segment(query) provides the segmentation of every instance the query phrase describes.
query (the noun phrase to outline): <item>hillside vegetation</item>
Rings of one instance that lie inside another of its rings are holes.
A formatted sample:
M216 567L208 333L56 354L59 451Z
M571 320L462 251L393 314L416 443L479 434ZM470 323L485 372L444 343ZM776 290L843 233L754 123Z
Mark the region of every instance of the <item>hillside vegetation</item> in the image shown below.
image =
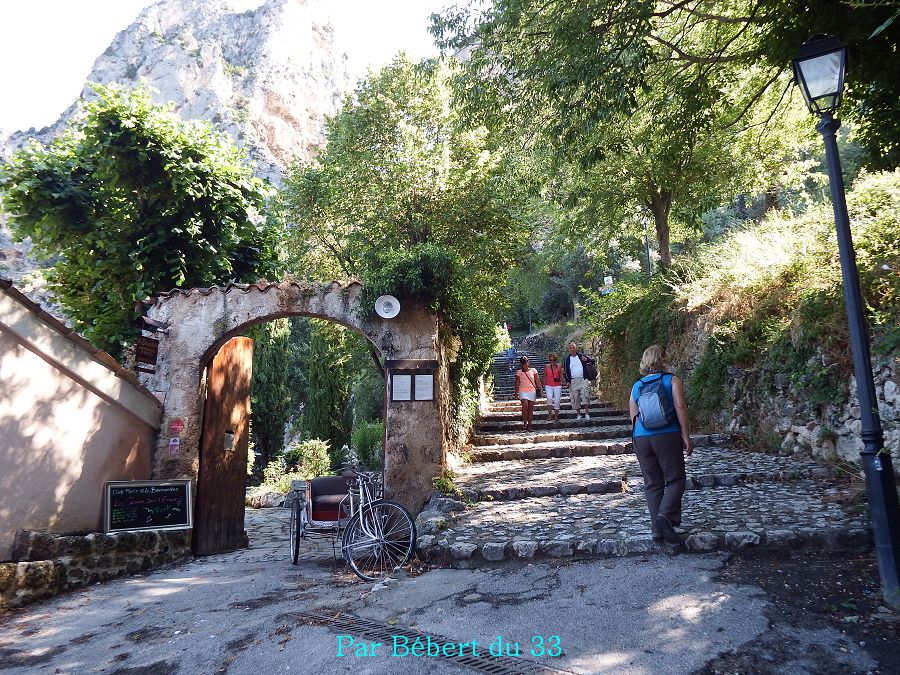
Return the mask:
M676 259L672 268L649 281L625 279L610 296L591 295L582 315L601 353L599 381L602 395L622 405L636 376L641 352L653 343L667 345L673 370L685 376L691 413L706 426L722 422L731 405L729 368L753 369L755 387L762 393L771 390L776 375L810 404L842 403L847 397L847 383L852 367L833 216L830 205L824 203L796 216L772 211L762 222L745 225ZM900 347L900 199L900 171L861 175L847 194L862 288L876 361L896 356Z

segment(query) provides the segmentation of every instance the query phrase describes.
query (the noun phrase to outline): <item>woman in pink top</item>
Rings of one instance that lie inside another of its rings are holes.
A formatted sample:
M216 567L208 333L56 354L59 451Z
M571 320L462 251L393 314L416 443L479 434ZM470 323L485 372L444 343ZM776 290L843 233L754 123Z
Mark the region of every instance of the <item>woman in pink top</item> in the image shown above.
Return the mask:
M557 356L554 352L549 355L549 361L545 368L545 376L544 380L545 386L548 415L548 420L553 420L555 425L559 426L559 416L562 384L563 370L557 361Z
M521 369L515 373L515 390L516 396L520 399L522 407L522 417L527 431L532 431L533 413L534 406L538 393L542 387L540 378L536 369L530 367L527 356L522 356L520 360Z

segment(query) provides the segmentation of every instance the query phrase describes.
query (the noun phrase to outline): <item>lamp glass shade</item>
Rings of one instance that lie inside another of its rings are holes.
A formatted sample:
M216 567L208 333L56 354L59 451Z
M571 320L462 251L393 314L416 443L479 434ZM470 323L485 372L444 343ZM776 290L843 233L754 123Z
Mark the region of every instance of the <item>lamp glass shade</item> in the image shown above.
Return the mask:
M377 315L386 319L391 319L397 316L400 310L400 303L398 299L391 295L382 295L377 298L375 302L375 309Z
M831 38L821 38L809 41L802 46L798 57L793 61L795 77L810 111L817 114L833 113L839 105L842 95L846 62L846 48L842 46L838 40Z

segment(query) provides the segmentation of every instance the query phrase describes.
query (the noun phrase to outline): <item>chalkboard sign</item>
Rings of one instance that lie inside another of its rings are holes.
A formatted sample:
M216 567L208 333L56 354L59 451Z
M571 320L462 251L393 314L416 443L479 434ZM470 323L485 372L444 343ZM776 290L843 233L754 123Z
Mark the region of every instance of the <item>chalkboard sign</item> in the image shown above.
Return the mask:
M104 520L105 532L149 530L187 529L192 527L191 496L190 480L172 480L170 481L114 481L105 483L105 497Z

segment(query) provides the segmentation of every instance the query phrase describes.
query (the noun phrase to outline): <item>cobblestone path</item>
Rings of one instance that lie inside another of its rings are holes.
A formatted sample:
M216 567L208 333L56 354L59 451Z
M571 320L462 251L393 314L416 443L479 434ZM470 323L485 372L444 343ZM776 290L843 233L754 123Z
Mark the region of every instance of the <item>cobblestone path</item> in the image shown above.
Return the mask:
M465 466L457 470L455 482L465 499L435 498L419 518L419 556L466 565L468 561L495 561L518 558L671 553L680 548L701 551L727 550L753 546L782 547L854 548L870 543L869 523L863 509L845 507L848 495L830 468L811 459L773 455L734 448L724 436L695 435L695 453L687 460L688 490L684 499L681 545L657 544L652 540L640 468L632 451L628 415L596 400L589 407L590 420L576 420L570 410L556 426L547 421L543 399L538 401L534 433L524 431L516 401L496 401L482 418Z

